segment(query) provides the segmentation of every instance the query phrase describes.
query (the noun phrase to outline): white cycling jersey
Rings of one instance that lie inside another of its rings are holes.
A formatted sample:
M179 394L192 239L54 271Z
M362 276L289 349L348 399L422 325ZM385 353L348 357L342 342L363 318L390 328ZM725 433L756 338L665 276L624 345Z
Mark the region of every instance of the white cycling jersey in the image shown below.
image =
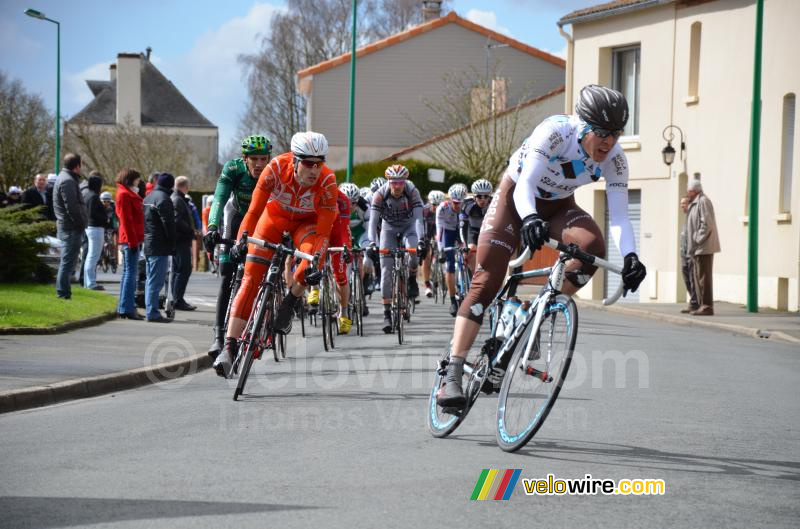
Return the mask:
M628 168L627 159L621 147L616 143L604 162L595 162L584 150L578 140L589 130L588 125L575 115L557 115L546 119L538 125L517 151L511 156L505 175L517 183L513 195L516 209L521 219L536 212L535 199L554 200L565 198L573 194L578 187L604 179L609 212L611 234L622 256L636 251L633 228L628 217Z

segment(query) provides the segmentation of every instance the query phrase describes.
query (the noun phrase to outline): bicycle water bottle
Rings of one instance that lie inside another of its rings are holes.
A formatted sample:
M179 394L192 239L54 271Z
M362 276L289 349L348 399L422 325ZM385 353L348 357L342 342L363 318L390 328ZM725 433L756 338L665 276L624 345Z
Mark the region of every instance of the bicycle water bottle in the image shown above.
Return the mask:
M514 315L521 305L521 301L518 297L514 296L507 299L503 305L495 333L495 337L501 339L505 339L506 330L513 328L512 324Z
M510 338L513 331L527 316L531 305L530 301L526 300L520 304L513 316L512 324L508 326L506 330L507 336L505 336L506 339Z

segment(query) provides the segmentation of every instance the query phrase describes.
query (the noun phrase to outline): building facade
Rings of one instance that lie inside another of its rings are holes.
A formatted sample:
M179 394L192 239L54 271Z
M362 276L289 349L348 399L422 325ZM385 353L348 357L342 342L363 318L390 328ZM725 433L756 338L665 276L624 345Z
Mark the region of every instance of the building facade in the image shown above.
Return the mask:
M639 292L640 302L682 302L687 298L680 271L679 235L684 219L678 204L690 179L699 178L714 205L722 250L714 259L714 293L717 300L744 304L747 298L748 234L748 184L756 13L756 0L621 0L570 13L558 22L568 42L567 76L565 108L570 113L581 86L596 83L619 89L628 97L632 117L620 142L629 161L631 208L641 257L648 267L648 277ZM761 76L761 111L758 243L758 306L798 311L800 263L800 145L797 134L796 96L800 90L800 68L792 46L794 26L800 18L800 3L793 0L764 0L762 69ZM605 197L602 183L580 189L575 195L579 203L599 220L605 217ZM593 299L601 298L608 287L606 277L597 273L589 289ZM677 154L672 166L665 165L661 152L670 137Z

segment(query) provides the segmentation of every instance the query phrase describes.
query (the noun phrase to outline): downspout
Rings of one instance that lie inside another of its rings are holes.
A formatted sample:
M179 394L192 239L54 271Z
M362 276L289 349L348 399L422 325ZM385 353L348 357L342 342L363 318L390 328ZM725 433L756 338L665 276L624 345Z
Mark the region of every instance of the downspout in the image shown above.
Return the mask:
M572 36L564 30L562 25L559 22L558 27L559 33L567 40L567 64L565 84L565 114L570 115L573 110L572 100L573 88L574 55L574 40Z

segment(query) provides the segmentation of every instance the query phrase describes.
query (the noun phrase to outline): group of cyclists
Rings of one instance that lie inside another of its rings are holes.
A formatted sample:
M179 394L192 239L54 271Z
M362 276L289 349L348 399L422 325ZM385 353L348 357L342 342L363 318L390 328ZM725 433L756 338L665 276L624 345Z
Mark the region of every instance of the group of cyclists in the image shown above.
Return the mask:
M432 190L424 202L405 165L390 164L383 175L361 189L351 182L337 185L334 172L325 164L329 145L323 134L309 131L293 135L288 152L273 156L271 142L263 135L247 136L242 143L242 157L226 162L216 187L204 242L209 253L219 244L220 283L213 343L209 350L217 374L229 378L241 335L273 253L265 247L234 242L246 235L278 245L287 233L295 249L317 258L311 262L300 258L286 278L286 290L272 322L274 333L289 334L298 303L313 309L319 304L318 285L330 247L364 248L361 270L365 296L379 289L383 308L383 332L393 332L392 294L393 252L399 245L408 249L406 288L409 301L419 303L418 269L421 265L426 297L434 296L433 269L439 266L450 302L449 311L455 321L446 376L436 399L442 407L457 408L465 404L462 382L464 361L479 331L485 311L505 277L508 263L520 246L538 251L550 237L598 256L606 255L603 235L593 218L576 204L573 194L576 188L604 178L612 236L624 257L622 280L626 290L635 291L647 273L636 252L633 230L627 211L628 166L625 155L617 141L628 119L628 106L621 92L591 84L581 90L574 115L558 115L545 119L510 157L496 190L487 179L452 186L446 191ZM353 322L348 310L348 265L350 252L332 252L330 261L340 304L337 331L347 335ZM571 295L587 283L596 269L573 259L566 268L563 294ZM232 300L230 286L239 259L244 262L242 281ZM457 265L470 273L465 285L456 278ZM363 315L369 313L364 302Z

